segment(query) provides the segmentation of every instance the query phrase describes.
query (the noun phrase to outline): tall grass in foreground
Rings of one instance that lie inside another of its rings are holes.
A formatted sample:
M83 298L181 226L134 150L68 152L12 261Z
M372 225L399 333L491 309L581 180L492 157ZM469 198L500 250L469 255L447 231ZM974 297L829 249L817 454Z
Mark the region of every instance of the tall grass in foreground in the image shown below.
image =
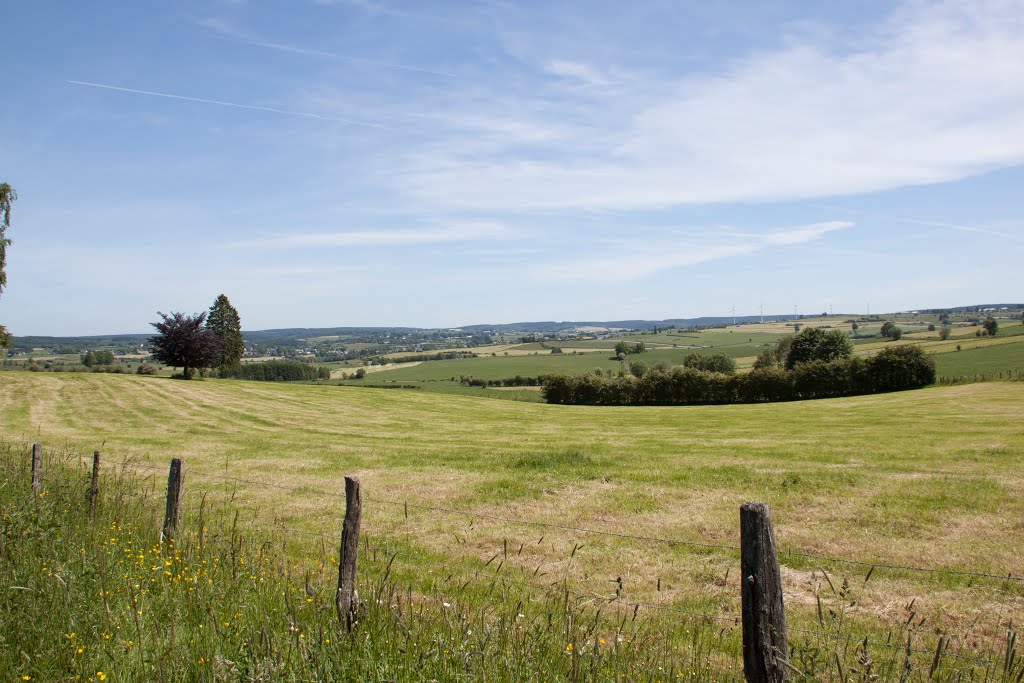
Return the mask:
M743 680L738 624L632 608L558 584L537 587L489 573L408 560L414 550L396 539L381 545L371 536L359 561L360 619L351 633L340 626L334 610L337 539L285 536L271 529L241 527L229 496L205 498L193 508L176 545L161 543L162 483L136 476L129 463L105 470L100 504L92 520L86 502L88 474L71 454L47 452L46 490L33 497L26 449L0 443L0 668L6 680L73 681L222 681L722 681ZM837 681L1021 681L1024 677L1011 629L1005 642L993 643L991 663L946 658L941 638L934 652L922 652L911 623L889 636L887 649L851 639L842 628L842 607L821 618L826 631L818 636L790 636L793 679ZM842 601L852 599L843 585Z

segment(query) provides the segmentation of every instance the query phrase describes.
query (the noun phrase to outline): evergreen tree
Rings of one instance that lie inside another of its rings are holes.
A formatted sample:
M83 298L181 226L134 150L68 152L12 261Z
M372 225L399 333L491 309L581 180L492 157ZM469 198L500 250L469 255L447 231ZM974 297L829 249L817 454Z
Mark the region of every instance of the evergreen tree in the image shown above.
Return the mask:
M206 327L213 332L219 342L220 352L216 363L217 367L223 368L240 363L244 347L244 343L241 332L241 326L239 314L224 294L220 294L211 307L206 322Z

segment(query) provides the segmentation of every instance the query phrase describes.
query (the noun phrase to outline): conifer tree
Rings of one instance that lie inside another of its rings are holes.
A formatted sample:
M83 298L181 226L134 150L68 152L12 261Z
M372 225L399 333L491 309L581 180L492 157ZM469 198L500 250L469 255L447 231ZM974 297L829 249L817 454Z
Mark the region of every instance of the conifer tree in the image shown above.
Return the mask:
M222 368L240 363L244 347L244 343L241 332L240 316L225 294L220 294L211 307L206 322L206 326L218 338L220 352L215 366Z

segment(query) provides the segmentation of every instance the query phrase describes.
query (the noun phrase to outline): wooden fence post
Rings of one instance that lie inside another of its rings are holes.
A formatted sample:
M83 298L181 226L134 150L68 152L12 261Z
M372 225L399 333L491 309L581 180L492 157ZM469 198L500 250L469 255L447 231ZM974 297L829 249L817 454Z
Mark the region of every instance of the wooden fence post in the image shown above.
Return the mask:
M32 491L37 498L42 492L42 453L43 447L41 443L34 443L32 449Z
M166 507L165 520L163 530L164 541L173 545L173 540L179 525L179 514L183 483L183 464L181 459L175 457L171 463L168 480Z
M89 495L89 508L90 518L94 518L97 499L99 492L99 479L100 455L100 451L94 451L91 483Z
M361 516L361 504L360 485L357 477L345 476L346 510L342 528L339 569L338 588L336 598L336 606L339 620L343 622L350 631L353 626L358 597L355 587Z
M740 510L741 538L741 587L743 652L745 678L750 683L781 683L787 679L788 642L780 572L773 529L768 506L762 503L744 503Z

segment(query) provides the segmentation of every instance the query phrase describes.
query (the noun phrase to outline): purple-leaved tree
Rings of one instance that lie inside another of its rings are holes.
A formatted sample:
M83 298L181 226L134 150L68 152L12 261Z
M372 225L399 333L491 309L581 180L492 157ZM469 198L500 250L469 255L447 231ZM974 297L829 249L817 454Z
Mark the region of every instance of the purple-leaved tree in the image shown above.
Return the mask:
M160 334L150 338L153 358L166 365L183 368L184 379L191 379L196 369L212 367L216 364L220 350L220 343L213 331L205 326L206 312L191 316L173 312L169 315L157 311L163 320L151 323Z

